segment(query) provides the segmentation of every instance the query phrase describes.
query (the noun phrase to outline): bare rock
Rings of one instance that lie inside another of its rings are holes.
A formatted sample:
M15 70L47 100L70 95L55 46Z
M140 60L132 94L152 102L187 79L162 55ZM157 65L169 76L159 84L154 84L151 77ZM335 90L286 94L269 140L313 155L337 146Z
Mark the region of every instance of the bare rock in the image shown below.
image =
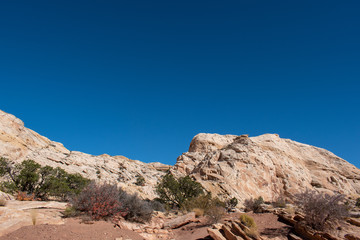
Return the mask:
M358 237L354 235L350 234L346 234L344 237L346 238L344 239L351 240L360 240L360 237Z
M329 193L338 192L349 195L360 194L360 170L353 165L338 157L327 150L281 138L276 134L266 134L255 137L228 135L208 134L202 133L195 136L191 142L189 151L179 156L172 171L182 175L189 174L204 186L206 190L219 197L225 199L235 196L241 204L247 198L262 196L267 201L275 200L280 196L291 197L295 194L310 189Z
M195 221L195 213L193 212L191 212L182 216L177 217L168 221L164 223L164 228L170 228L175 229L173 228L178 228L187 224Z
M211 237L215 240L227 240L220 232L219 230L215 229L208 228L207 230L210 236Z

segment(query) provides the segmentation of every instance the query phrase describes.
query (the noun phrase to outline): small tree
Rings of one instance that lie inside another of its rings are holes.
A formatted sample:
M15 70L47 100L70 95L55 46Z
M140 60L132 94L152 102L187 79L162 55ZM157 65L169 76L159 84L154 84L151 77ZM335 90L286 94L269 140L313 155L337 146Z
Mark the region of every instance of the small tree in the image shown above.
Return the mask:
M22 192L33 195L37 198L45 200L50 196L57 197L62 200L66 199L67 195L72 194L77 194L89 183L88 179L84 178L79 174L70 174L60 168L53 168L49 166L40 167L41 165L32 160L26 160L19 164L13 164L4 158L0 158L0 177L7 177L7 180L2 183L2 189L8 193Z
M316 230L323 230L327 228L334 228L336 224L340 223L344 218L348 216L348 209L343 202L345 198L344 195L336 194L331 196L328 194L322 193L318 193L315 191L308 190L303 193L296 195L296 203L298 207L302 210L305 215L305 220L307 224Z
M175 207L182 208L184 207L186 202L198 196L203 193L203 189L201 184L191 179L189 176L181 177L177 179L169 172L161 180L156 187L156 190L159 195L160 200L167 205L171 207Z

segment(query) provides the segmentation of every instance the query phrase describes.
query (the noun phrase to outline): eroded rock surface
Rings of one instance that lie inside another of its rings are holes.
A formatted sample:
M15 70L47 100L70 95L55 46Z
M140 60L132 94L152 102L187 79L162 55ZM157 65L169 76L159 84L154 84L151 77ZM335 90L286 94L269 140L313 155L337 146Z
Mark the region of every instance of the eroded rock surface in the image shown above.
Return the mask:
M155 197L154 187L159 179L170 166L159 163L144 163L140 161L129 159L123 156L112 156L105 154L96 156L76 151L71 151L67 149L60 143L52 141L25 127L23 122L14 116L0 110L0 157L5 157L15 162L20 162L27 159L31 159L42 165L48 165L54 167L60 167L71 173L79 173L85 177L100 181L113 182L117 182L127 191L132 193L136 192L142 197L151 199ZM142 175L145 180L145 186L137 186L135 183L138 175Z
M128 192L137 193L144 198L156 198L154 187L169 168L176 175L191 175L215 196L225 199L236 197L241 204L246 198L262 196L266 200L275 200L279 195L291 196L308 188L329 192L338 192L350 195L360 195L360 170L346 161L326 150L279 137L277 134L266 134L254 137L230 135L208 134L202 133L195 136L190 144L189 151L179 156L175 165L171 166L159 163L146 163L121 156L112 156L105 154L96 156L76 151L69 151L60 143L52 141L25 127L23 122L14 116L0 110L0 156L6 157L13 161L20 162L26 159L32 159L43 165L49 165L53 167L60 167L71 173L79 173L86 177L100 181L117 182ZM138 174L145 178L145 186L139 186L135 185Z
M320 191L337 192L349 195L360 194L360 170L353 165L335 155L327 150L281 138L276 134L266 134L255 137L227 135L209 134L202 133L195 136L190 145L189 151L179 156L173 169L173 173L189 174L199 181L205 188L213 194L224 198L235 197L242 201L247 198L261 196L266 200L274 200L281 195L290 196L306 189L316 189Z

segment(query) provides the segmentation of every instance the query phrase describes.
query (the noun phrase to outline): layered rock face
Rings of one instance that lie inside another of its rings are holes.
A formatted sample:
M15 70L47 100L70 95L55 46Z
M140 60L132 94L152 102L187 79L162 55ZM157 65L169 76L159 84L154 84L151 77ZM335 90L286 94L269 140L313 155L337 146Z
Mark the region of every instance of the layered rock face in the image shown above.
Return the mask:
M114 182L119 183L127 192L136 192L144 198L156 198L154 187L169 168L176 175L191 175L215 196L225 199L236 197L242 202L246 198L262 196L266 200L274 200L279 196L291 196L308 188L331 192L338 192L350 195L360 194L360 170L353 165L326 150L279 137L275 134L267 134L255 137L229 135L207 134L202 133L195 136L191 142L188 152L181 155L174 166L165 165L160 163L145 163L135 160L131 160L123 156L110 156L106 154L96 156L76 151L69 151L60 143L52 141L25 127L23 122L14 116L0 110L0 157L5 157L15 162L20 162L27 159L32 159L42 165L48 165L54 167L60 167L71 173L79 173L85 177L99 181ZM137 186L135 183L138 175L142 175L146 181L145 186Z
M154 187L164 173L170 166L159 163L145 163L127 158L122 156L110 156L106 154L96 156L76 151L69 151L60 143L52 141L25 127L23 122L14 116L0 110L0 157L5 157L15 162L20 162L27 159L31 159L42 165L48 165L54 167L60 167L71 173L79 173L85 177L100 181L113 182L117 182L126 190L130 192L136 192L141 196L145 198L155 198ZM145 178L146 186L135 186L136 179L139 174Z
M307 189L316 189L320 191L338 192L350 195L360 194L360 170L353 165L326 150L279 137L277 134L267 134L255 137L229 135L207 134L202 133L195 136L190 145L189 151L179 156L173 169L174 173L189 174L199 181L205 188L213 194L224 198L235 197L241 200L248 198L261 196L266 200L274 200L280 196L291 196Z

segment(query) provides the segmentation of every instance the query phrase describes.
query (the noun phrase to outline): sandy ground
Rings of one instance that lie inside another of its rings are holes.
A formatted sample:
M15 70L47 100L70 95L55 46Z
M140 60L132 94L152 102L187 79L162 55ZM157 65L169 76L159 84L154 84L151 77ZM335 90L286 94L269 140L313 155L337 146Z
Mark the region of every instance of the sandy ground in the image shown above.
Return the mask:
M26 226L6 235L0 237L0 240L13 240L22 239L31 240L65 240L63 239L72 240L114 240L117 238L136 240L141 240L145 239L138 234L132 231L123 229L115 228L113 224L109 222L100 221L89 224L81 223L81 220L77 219L67 219L63 225L56 225L44 224L32 226Z
M145 239L137 233L130 230L115 228L113 223L102 221L94 222L91 224L82 223L81 219L73 218L69 219L66 219L64 225L41 224L33 226L26 226L0 237L0 240L14 240L18 239L39 240L61 240L65 239L72 240L92 239L101 240L114 240L118 238L124 240L128 239L137 240ZM257 224L259 232L264 239L276 239L280 240L287 239L286 235L290 230L288 226L278 221L276 216L270 213L258 214L250 214ZM191 223L177 229L173 229L170 238L178 240L203 240L212 239L208 236L207 229L209 226L204 219L200 219L199 222ZM225 216L225 219L234 219L238 218L240 214L232 214Z

